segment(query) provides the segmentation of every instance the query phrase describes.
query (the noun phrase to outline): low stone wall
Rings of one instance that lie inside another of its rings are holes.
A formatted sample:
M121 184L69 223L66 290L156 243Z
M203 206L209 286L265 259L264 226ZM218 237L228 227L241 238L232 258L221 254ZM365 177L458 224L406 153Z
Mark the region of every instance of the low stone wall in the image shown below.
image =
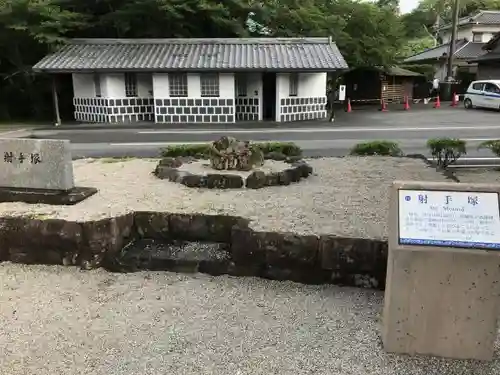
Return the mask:
M181 160L183 158L168 158L161 159L153 173L158 178L181 184L188 187L195 188L222 189L237 189L245 187L251 189L259 189L271 186L286 186L298 182L302 179L308 178L313 172L312 167L303 160L288 159L284 161L290 165L288 168L280 172L266 173L262 171L255 171L245 178L239 175L231 173L231 169L224 173L194 174L187 171L182 171L178 169L185 161Z
M208 241L228 244L228 257L218 261L215 274L228 274L238 276L254 276L280 280L290 280L307 283L330 283L379 289L384 287L387 258L387 242L379 240L345 238L332 235L316 235L300 236L292 233L260 232L250 229L248 219L221 215L195 215L149 212L137 212L118 217L87 222L74 222L55 219L47 219L8 217L0 218L0 260L32 264L59 264L80 266L84 269L104 267L112 271L126 272L134 270L133 265L122 263L128 245L140 239L199 241ZM195 269L212 274L206 263L202 268L196 265Z

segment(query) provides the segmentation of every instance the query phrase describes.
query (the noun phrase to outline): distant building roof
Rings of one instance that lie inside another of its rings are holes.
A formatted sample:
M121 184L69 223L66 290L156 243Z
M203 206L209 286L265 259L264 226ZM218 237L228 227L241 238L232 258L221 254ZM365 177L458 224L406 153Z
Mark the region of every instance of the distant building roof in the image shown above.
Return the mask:
M415 77L422 76L422 74L417 72L412 71L396 66L392 66L392 67L382 70L389 76L410 77Z
M33 71L54 73L71 72L114 71L164 71L249 70L294 70L329 71L349 68L335 43L328 38L247 38L245 39L75 39L55 53L45 57L33 67Z
M466 39L456 40L455 48L456 46L454 57L460 59L473 59L484 54L483 47L486 43L475 42L471 42ZM406 63L411 63L442 59L447 58L449 51L450 45L447 43L424 51L408 58L403 61Z
M500 25L500 10L479 10L476 14L460 18L458 22L458 26L473 25L473 24L492 25ZM446 24L439 28L439 30L445 30L451 28L452 24Z

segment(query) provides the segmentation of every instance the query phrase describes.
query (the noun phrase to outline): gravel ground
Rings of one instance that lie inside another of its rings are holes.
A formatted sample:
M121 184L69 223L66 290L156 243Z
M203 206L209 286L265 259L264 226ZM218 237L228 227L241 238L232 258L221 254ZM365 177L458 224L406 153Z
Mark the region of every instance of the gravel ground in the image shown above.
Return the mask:
M428 167L420 160L378 157L364 158L349 157L345 158L329 158L309 160L316 174L287 187L280 186L254 190L249 189L225 190L192 189L179 184L158 179L151 174L157 163L149 160L135 160L112 163L84 160L74 161L75 180L78 186L96 187L100 190L96 195L74 206L29 205L21 203L0 203L0 215L34 215L38 217L54 217L79 221L114 216L133 210L141 210L238 215L252 220L251 226L256 230L279 231L289 231L301 234L334 234L370 238L387 238L388 197L389 187L394 180L444 181L443 175Z
M0 355L0 370L3 375L83 375L87 374L132 375L172 374L193 375L213 374L222 375L300 375L304 374L327 375L492 375L500 373L500 347L493 363L447 360L425 357L411 357L386 354L381 347L379 336L382 293L366 290L325 286L307 286L286 282L275 282L250 278L210 277L203 275L186 276L169 273L110 274L101 270L82 272L70 267L25 266L6 263L0 265L0 322L2 349Z
M254 169L250 171L244 171L232 170L229 172L226 170L215 170L210 167L210 162L207 160L202 160L184 164L178 168L180 170L189 172L193 174L201 175L212 174L226 174L228 173L241 176L245 178L255 171L262 171L266 173L266 174L274 172L280 172L290 167L290 165L282 161L266 160L263 165Z
M497 166L496 168L475 169L470 169L458 168L454 169L455 174L458 178L461 183L475 183L496 184L500 184L500 172Z

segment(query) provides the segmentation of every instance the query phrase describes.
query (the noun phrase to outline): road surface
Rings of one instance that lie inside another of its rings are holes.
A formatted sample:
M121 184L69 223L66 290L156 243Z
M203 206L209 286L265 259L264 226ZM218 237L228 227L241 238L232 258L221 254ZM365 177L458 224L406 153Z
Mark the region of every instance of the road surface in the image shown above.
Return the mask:
M366 110L349 113L341 113L334 124L322 121L306 122L291 124L259 124L231 125L231 128L219 128L207 125L191 127L187 125L182 128L158 124L145 127L138 126L114 128L95 126L43 130L33 130L32 135L37 138L68 139L72 142L73 154L75 158L88 157L121 157L125 156L146 157L153 157L158 155L161 148L173 144L196 143L206 143L225 135L244 140L263 141L292 141L302 147L307 156L342 156L348 154L351 147L357 143L376 140L389 140L397 142L406 154L422 154L430 156L425 144L429 138L446 137L460 138L467 141L468 151L467 158L490 158L494 156L487 150L477 150L477 146L485 140L500 139L500 115L496 112L445 107L440 109L420 109L407 112L397 111L384 113L372 110Z

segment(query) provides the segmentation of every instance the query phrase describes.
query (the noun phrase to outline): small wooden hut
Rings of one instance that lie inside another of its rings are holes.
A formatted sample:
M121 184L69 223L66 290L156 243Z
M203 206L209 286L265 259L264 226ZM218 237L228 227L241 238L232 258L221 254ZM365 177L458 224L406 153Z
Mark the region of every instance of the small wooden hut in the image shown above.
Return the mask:
M413 99L413 90L414 84L418 81L426 80L422 74L394 66L386 69L378 67L356 68L349 71L343 75L344 81L346 85L346 96L350 99L352 103L364 103L368 104L373 103L380 103L381 99L388 103L403 103L406 95L410 101Z

